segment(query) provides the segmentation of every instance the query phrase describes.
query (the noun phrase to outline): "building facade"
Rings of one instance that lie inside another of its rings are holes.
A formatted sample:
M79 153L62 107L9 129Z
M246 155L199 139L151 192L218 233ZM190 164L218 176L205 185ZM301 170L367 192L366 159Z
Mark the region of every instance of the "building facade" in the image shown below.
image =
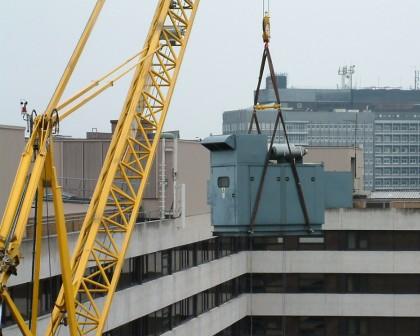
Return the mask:
M325 89L302 89L288 88L284 75L278 75L278 81L287 130L292 143L309 146L352 146L362 148L364 152L364 186L366 190L420 190L418 171L414 165L419 163L419 155L420 91L416 90L386 89L360 89L356 90L344 89L329 90ZM223 134L247 132L251 114L251 108L232 111L226 111L223 115ZM259 114L259 119L262 125L262 131L268 135L272 134L274 126L276 111L266 111ZM273 103L275 96L271 82L267 77L266 88L260 91L260 103ZM280 132L275 141L284 142L282 132ZM404 130L408 132L402 138Z
M386 112L377 113L374 128L374 143L375 147L374 154L374 169L375 190L420 190L420 184L420 112L410 112L400 113L392 112L384 113Z
M314 147L348 147L359 148L363 150L364 170L364 188L367 190L372 190L374 177L373 173L374 169L373 149L374 147L374 126L375 114L369 111L361 112L353 112L345 111L341 112L309 111L283 111L286 123L286 127L290 142L299 145ZM251 109L244 109L240 110L223 112L223 134L247 134L252 113ZM273 132L277 112L272 110L257 113L261 128L263 134L270 138ZM284 142L284 137L281 127L275 139L278 142Z
M105 336L182 336L189 335L212 336L270 336L274 335L301 336L403 336L420 335L420 209L405 204L403 208L395 208L385 199L381 199L382 208L371 208L368 201L362 208L327 210L323 235L308 237L213 237L206 197L206 182L209 176L209 153L197 142L180 142L177 152L168 151L168 157L177 153L173 160L166 160L168 171L176 171L179 183L185 184L185 200L180 214L166 213L164 218L140 218L134 230L117 290L104 332ZM41 296L39 302L39 335L45 330L61 282L56 237L48 228L55 225L45 217L43 245L51 248L43 254L41 273ZM26 318L30 313L32 235L29 229L21 249L23 256L17 275L10 278L9 291ZM73 214L86 206L71 201L65 204L70 249L74 248L80 226L75 225ZM14 323L9 310L5 308L2 315L3 335L12 336L21 334ZM172 190L168 186L165 190L167 200L171 198ZM99 294L95 301L100 306L103 300ZM60 330L60 335L67 335L64 325ZM175 170L177 160L182 161ZM418 205L418 198L411 201ZM160 183L158 178L151 183Z

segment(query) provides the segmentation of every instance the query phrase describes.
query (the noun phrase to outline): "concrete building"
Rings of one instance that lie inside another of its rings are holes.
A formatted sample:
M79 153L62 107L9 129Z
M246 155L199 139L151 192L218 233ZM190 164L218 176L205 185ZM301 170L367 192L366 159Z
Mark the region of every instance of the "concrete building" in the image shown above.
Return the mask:
M167 171L177 171L178 182L186 185L184 208L180 214L166 213L163 219L138 221L133 234L118 288L105 330L106 336L145 335L183 336L188 335L211 336L247 335L330 336L375 336L418 335L420 331L420 209L394 207L384 198L380 200L389 207L331 210L327 212L323 235L314 237L256 237L251 240L247 238L213 237L205 191L209 164L208 151L195 142L178 142L177 160L168 159L174 154L168 141ZM44 234L44 246L51 246L44 253L41 274L40 331L45 329L60 283L60 271L55 234ZM28 316L30 307L29 295L31 271L32 240L29 233L22 247L23 258L16 277L10 279L10 291L20 310ZM73 248L78 235L78 227L71 220L73 214L81 212L86 204L77 204L73 198L65 203L68 221L70 248ZM3 312L4 335L20 335L6 308ZM165 198L170 199L172 192L168 182ZM45 221L45 225L52 225L51 221Z
M338 89L334 90L318 89L304 89L288 88L284 74L277 77L288 134L292 143L313 146L358 146L364 150L364 185L366 190L416 190L420 189L419 173L415 165L420 162L419 144L420 116L420 91L416 90L386 89L373 88L369 89ZM251 114L251 108L232 111L226 111L223 116L223 134L234 133L238 134L247 132ZM275 111L268 111L259 114L263 132L268 134L272 133L275 117ZM267 77L266 88L260 91L260 103L273 103L275 97L271 81ZM281 131L276 141L284 142ZM404 131L408 132L402 137Z
M374 125L374 172L375 190L420 190L420 184L420 111L418 112L391 112L387 113L383 112L376 114L376 119Z
M373 177L374 165L373 154L374 122L375 114L369 111L361 112L334 112L316 111L306 112L284 111L284 117L286 122L286 126L290 142L295 144L312 147L355 147L363 149L364 173L363 179L365 189L370 191L373 187ZM229 111L224 112L223 117L223 134L247 134L252 112L250 108L241 110ZM258 113L258 118L261 125L262 132L271 138L277 111L270 110ZM277 142L284 142L283 133L281 129L277 134L276 139Z
M304 158L304 163L314 163L323 162L326 171L352 172L354 179L354 189L355 193L362 193L364 189L364 184L363 180L364 174L364 168L363 151L361 148L343 147L333 147L329 146L319 147L306 147L308 151Z
M287 74L279 74L276 78L282 101L283 108L298 111L323 111L344 110L369 110L377 112L402 111L419 111L420 107L420 90L404 90L400 88L377 87L358 89L307 89L295 88L288 86ZM266 87L260 91L260 103L270 103L274 101L274 91L271 79L267 76L266 83Z
M25 140L24 135L25 129L22 127L0 125L0 152L2 158L0 168L0 212L2 215L7 202L8 192L10 189L14 179L16 170L18 166L20 158L24 148Z

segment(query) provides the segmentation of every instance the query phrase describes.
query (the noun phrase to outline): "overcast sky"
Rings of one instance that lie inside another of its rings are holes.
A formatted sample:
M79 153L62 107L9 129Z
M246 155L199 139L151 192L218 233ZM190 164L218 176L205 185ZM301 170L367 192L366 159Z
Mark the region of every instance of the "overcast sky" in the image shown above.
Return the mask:
M337 72L339 65L356 64L356 86L400 86L407 88L413 85L414 69L420 67L420 0L271 0L272 32L272 52L277 72L288 72L290 84L294 87L312 87L335 88L339 82ZM202 0L166 123L165 130L179 129L183 138L203 137L211 133L221 133L222 115L224 111L252 105L252 92L255 87L262 49L261 32L262 0ZM29 100L29 107L42 111L48 102L94 5L94 0L54 0L22 1L0 0L0 124L25 125L21 119L19 102L22 98ZM108 0L68 89L66 95L70 95L141 49L157 0ZM117 118L121 110L130 78L127 78L69 118L61 127L61 134L81 136L94 127L103 132L110 129L109 120Z

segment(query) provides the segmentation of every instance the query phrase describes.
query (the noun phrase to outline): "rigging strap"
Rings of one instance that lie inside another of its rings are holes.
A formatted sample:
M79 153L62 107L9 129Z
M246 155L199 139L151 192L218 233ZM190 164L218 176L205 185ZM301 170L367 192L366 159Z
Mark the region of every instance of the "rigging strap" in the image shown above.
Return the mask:
M262 79L265 67L265 63L268 62L269 70L278 108L273 131L268 151L267 152L260 181L258 187L255 201L252 209L249 233L251 234L254 232L255 224L265 180L266 175L270 159L270 155L275 139L279 123L281 122L289 154L289 161L297 190L298 196L308 234L313 232L310 225L309 215L305 200L302 186L297 169L295 160L291 154L291 148L281 107L280 97L273 64L269 48L268 43L265 43L259 75L257 88L254 97L254 106L248 132L250 134L252 131L254 121L256 126L258 134L261 134L257 114L257 108Z

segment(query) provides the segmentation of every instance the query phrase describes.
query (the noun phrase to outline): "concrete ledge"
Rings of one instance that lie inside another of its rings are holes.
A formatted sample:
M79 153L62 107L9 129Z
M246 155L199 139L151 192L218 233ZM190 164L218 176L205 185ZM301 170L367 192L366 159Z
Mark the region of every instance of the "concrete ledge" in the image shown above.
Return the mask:
M409 294L405 295L383 294L253 294L251 300L251 313L255 316L277 316L281 315L292 316L348 316L369 317L373 316L378 317L420 317L420 295Z
M401 231L414 230L420 230L420 222L418 219L420 215L420 209L402 209L391 208L387 209L328 209L325 214L325 223L322 230L397 230Z
M413 274L420 273L420 251L314 251L254 251L252 254L252 271L255 273L355 273L381 274Z

